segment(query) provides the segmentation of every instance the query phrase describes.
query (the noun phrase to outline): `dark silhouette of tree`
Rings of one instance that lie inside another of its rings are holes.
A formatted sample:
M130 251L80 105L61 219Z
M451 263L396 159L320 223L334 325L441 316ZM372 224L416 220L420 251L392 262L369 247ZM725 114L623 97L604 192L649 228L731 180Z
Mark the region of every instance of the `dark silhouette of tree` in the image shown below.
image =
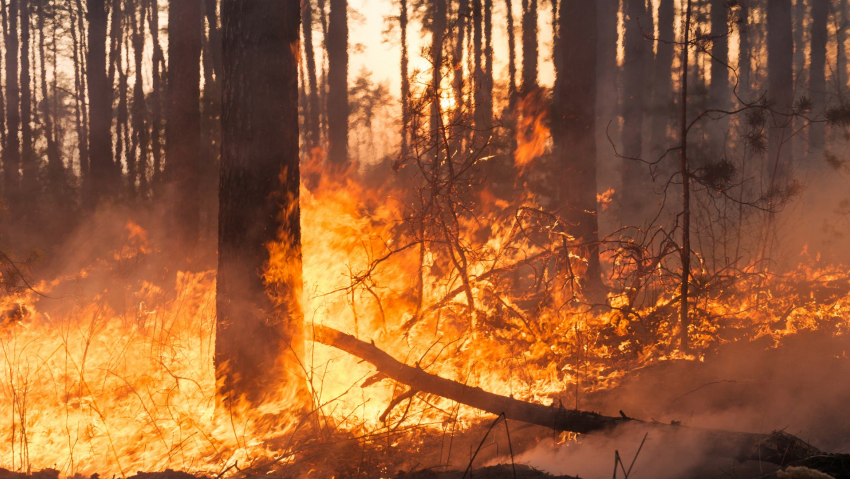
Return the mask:
M163 181L161 132L162 128L162 104L163 100L162 89L162 73L164 65L164 55L159 40L159 12L157 0L148 0L149 26L153 48L152 56L151 109L151 148L153 159L152 171L151 175L152 193L157 194Z
M88 21L88 57L85 70L88 80L90 143L89 147L91 178L90 192L87 203L93 208L101 198L113 195L117 171L112 156L111 135L112 89L107 80L106 51L106 41L107 19L105 0L87 0Z
M483 9L484 7L484 46L483 50L484 58L484 73L482 85L483 91L482 100L483 98L482 111L483 126L487 127L491 127L493 122L493 90L494 86L493 67L492 23L492 13L493 7L492 0L484 0Z
M300 7L298 0L222 0L223 49L222 160L219 199L219 260L217 282L217 333L215 359L220 397L226 404L239 395L257 403L268 393L299 386L287 381L285 358L298 353L303 318L300 310L301 268L299 185L298 81L297 74ZM270 243L282 248L279 267L285 271L283 278L262 278L268 269ZM266 295L266 287L274 293L275 300Z
M84 198L90 191L90 175L88 141L88 111L85 101L85 84L86 78L83 65L84 57L82 50L82 44L84 36L82 32L82 19L77 14L71 0L67 0L67 8L70 19L70 29L72 40L72 53L74 73L74 105L75 123L79 160L79 172ZM76 26L79 21L80 27Z
M787 178L790 173L792 134L791 127L792 119L790 115L793 103L794 80L793 69L793 43L791 9L791 0L767 0L768 85L767 92L768 96L773 103L773 113L769 122L768 152L769 182L774 187L780 186Z
M133 102L131 113L133 129L133 144L132 151L134 155L138 148L137 175L128 175L128 188L131 195L138 191L139 196L144 199L149 195L148 168L149 146L149 139L146 116L147 110L144 88L143 71L144 38L145 2L141 0L132 0L133 7L130 16L131 21L134 67L134 79Z
M9 201L10 207L15 208L20 186L20 141L18 133L21 125L20 109L20 93L18 85L18 57L19 53L18 30L18 15L19 5L18 0L10 0L8 10L8 30L5 43L6 49L6 89L8 105L6 110L8 134L6 143L3 150L4 184L5 196Z
M584 287L598 294L601 290L601 271L599 259L597 204L597 182L595 125L596 121L596 79L597 7L594 3L581 0L563 0L560 10L560 59L555 63L559 66L553 93L552 133L557 174L553 175L556 186L556 202L579 244L584 244L582 253L588 262L587 271L583 278Z
M508 86L509 110L513 111L516 98L516 57L515 32L512 0L505 0L506 10L506 22L508 41Z
M400 38L401 53L400 70L400 94L402 114L401 145L401 154L403 158L407 156L409 151L409 136L408 129L410 122L410 87L408 75L409 65L407 40L408 18L408 9L407 0L400 0L400 11L399 16ZM468 0L460 0L463 2Z
M827 45L829 40L827 30L827 23L829 12L829 0L811 0L811 33L810 56L809 91L812 102L812 111L817 115L822 115L826 107L827 99L825 70L826 64ZM825 140L825 125L821 123L815 123L809 126L809 151L813 153L822 153Z
M727 109L729 105L728 46L728 30L727 26L728 14L728 0L712 0L710 17L711 21L711 33L712 41L711 56L715 59L711 63L711 80L709 92L709 107L717 109Z
M750 100L751 90L751 48L749 24L750 16L750 4L751 0L740 0L739 5L738 21L737 21L739 36L739 49L738 72L739 83L738 88L738 96L748 101Z
M522 92L527 93L537 88L538 81L538 5L537 0L522 0L522 48L523 52L522 65Z
M431 34L430 59L432 66L432 73L429 96L431 101L430 110L430 134L434 142L438 141L439 134L441 127L441 104L440 106L443 57L443 45L447 24L447 5L446 0L434 0L431 6Z
M463 65L466 27L469 14L469 0L459 0L456 19L454 27L455 33L452 54L452 63L453 71L452 86L455 105L459 113L463 110L465 77Z
M309 86L307 116L307 121L305 127L307 131L308 149L319 145L319 107L318 84L312 34L312 9L311 0L302 0L302 33L304 40L304 45L306 65L305 65Z
M646 215L651 201L649 192L650 186L650 175L646 165L634 159L641 158L644 113L643 109L644 99L646 64L646 49L648 44L641 26L647 15L644 0L625 0L624 8L626 12L624 40L625 55L623 65L623 129L622 138L624 162L622 173L622 192L620 209L621 219L632 224L639 224Z
M168 174L169 191L168 198L172 202L174 227L179 240L188 245L195 244L199 235L200 200L199 196L200 152L200 67L202 25L200 0L182 0L169 3L168 56L169 60L168 75L169 106L166 124L166 166Z
M28 0L20 0L20 23L21 27L20 52L20 104L21 126L21 144L22 200L29 204L26 210L31 210L32 206L31 202L38 195L38 161L34 149L34 141L32 127L32 101L33 95L30 72L30 6Z
M348 164L348 133L350 108L348 98L348 45L347 0L331 0L328 30L326 42L328 61L328 97L327 104L328 126L328 159L332 164L343 165Z
M672 70L674 54L674 44L675 0L661 0L658 9L658 38L654 63L653 99L652 110L649 112L651 116L650 149L652 159L657 157L659 153L669 147L669 140L668 129L674 117L675 98L673 92L673 85Z
M39 0L38 8L39 12L38 22L39 36L40 78L42 92L41 113L43 120L43 132L46 144L48 180L49 190L54 198L60 194L68 194L64 189L64 168L55 134L53 113L50 107L46 65L45 34L47 12L45 8L45 0ZM54 67L54 79L56 74Z
M618 83L619 69L617 61L618 39L618 14L621 0L597 0L597 65L597 152L599 165L607 165L615 163L617 157L612 150L609 137L616 142L619 140L619 92ZM613 185L600 185L604 188ZM619 189L618 183L615 187Z
M473 117L474 121L473 126L475 130L482 131L486 128L485 103L485 75L483 61L483 24L482 0L472 0L473 60L473 82L474 112Z
M2 28L2 33L3 44L0 48L0 79L5 72L3 67L4 63L4 55L9 53L6 50L8 42L8 18L5 1L0 1L0 28ZM6 117L5 94L2 88L0 88L0 144L5 149L7 144ZM2 164L2 158L0 158L0 164Z

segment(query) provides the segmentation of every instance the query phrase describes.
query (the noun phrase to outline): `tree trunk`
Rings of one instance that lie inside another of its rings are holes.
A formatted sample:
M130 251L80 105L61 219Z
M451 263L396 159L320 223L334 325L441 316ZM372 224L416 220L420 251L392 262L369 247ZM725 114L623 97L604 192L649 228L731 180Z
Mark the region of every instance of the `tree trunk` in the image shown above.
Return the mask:
M537 0L522 0L522 48L523 52L522 65L522 90L524 94L529 92L537 88L538 72L538 30L537 26L538 22Z
M149 195L148 168L149 144L148 133L146 123L146 112L147 112L142 73L143 67L144 35L145 3L140 0L134 0L138 5L138 11L134 8L131 16L132 22L132 36L135 70L132 114L134 152L138 148L137 178L132 176L128 178L128 186L130 190L135 190L137 180L139 196L143 199Z
M792 120L790 116L793 99L793 43L791 9L791 0L767 0L768 86L767 96L773 101L774 112L769 120L768 159L769 169L768 180L772 190L779 188L789 179L792 141L791 136L791 127Z
M44 119L44 135L47 145L48 171L48 179L49 189L54 196L60 194L63 190L64 169L54 132L53 115L50 106L46 69L45 48L45 22L46 18L45 5L45 0L39 0L39 44L42 99L42 115ZM54 77L59 72L54 72Z
M34 150L32 128L32 91L30 69L30 15L29 0L21 0L20 7L21 42L20 49L20 102L21 124L21 139L22 201L27 205L26 210L31 210L38 195L38 162Z
M587 260L588 268L584 278L583 288L592 295L601 293L601 271L599 259L597 207L596 154L595 125L596 121L596 81L597 7L594 3L583 0L563 0L560 13L560 41L563 45L558 50L561 55L553 95L552 131L556 166L559 172L555 177L557 195L556 204L564 213L567 224L574 225L571 232L579 243L585 244L580 253Z
M168 57L168 88L169 104L166 125L166 166L168 174L168 197L173 207L173 226L178 239L184 246L192 246L198 240L200 207L199 189L200 159L200 67L202 25L200 0L182 0L169 2Z
M432 140L435 144L439 142L440 129L442 124L440 98L442 74L443 52L443 40L445 35L447 20L447 4L446 0L434 0L432 5L431 52L432 74L430 87L431 91L430 120L430 133Z
M453 75L452 84L455 106L457 112L461 112L464 101L464 76L463 59L467 18L469 15L469 0L458 0L458 6L457 17L455 25L456 31L453 48L452 57Z
M328 59L328 99L327 104L328 126L328 159L331 164L340 165L348 165L348 128L349 116L348 87L348 48L347 0L331 0L328 33L326 44Z
M149 27L153 48L152 58L151 125L151 146L153 161L151 178L152 188L152 195L157 195L163 182L161 135L162 121L162 89L161 85L162 75L162 68L164 64L164 55L159 40L159 10L157 0L149 0Z
M624 225L642 226L654 202L652 197L650 176L647 165L637 159L642 157L642 136L644 80L646 69L646 55L645 50L647 43L641 30L642 19L647 15L644 0L624 0L626 11L624 41L625 56L623 66L623 112L622 155L624 156L622 174L622 193L620 209L621 221Z
M485 75L482 61L483 49L483 33L482 22L483 24L482 0L472 0L472 27L473 57L473 82L474 112L473 116L474 120L474 129L481 132L486 128L485 121L485 101L484 97L485 91Z
M298 77L297 71L300 10L299 0L222 0L223 48L222 163L220 186L219 241L219 259L217 283L217 324L215 358L220 400L225 403L242 395L254 404L275 391L299 391L303 385L287 377L286 368L294 365L294 357L302 351L301 268L299 189Z
M711 54L713 58L710 63L711 79L709 87L709 99L708 108L715 109L727 110L730 104L729 97L728 46L728 0L711 0L711 8L710 15L712 43ZM720 160L729 124L728 116L714 121L707 125L709 153L711 162Z
M128 72L124 64L125 60L124 56L122 52L124 45L123 27L118 44L118 57L116 61L116 65L119 80L118 85L118 102L116 114L116 125L115 160L115 164L119 177L123 171L122 162L122 156L126 163L128 174L128 180L134 184L132 188L127 190L128 196L131 200L135 199L135 178L136 173L135 156L130 154L129 150L131 145L128 136L128 121L129 117L128 96Z
M493 5L492 0L484 0L484 48L483 52L484 56L483 101L483 109L482 116L484 121L483 125L488 128L492 127L493 121L493 89L494 85L493 68L492 24L492 15Z
M308 112L306 128L308 141L307 144L309 150L319 145L319 108L318 87L315 58L312 34L312 9L311 0L302 0L302 28L306 61L306 67L309 87L308 102Z
M506 10L506 21L508 41L508 91L509 109L512 113L516 98L516 59L515 32L512 0L505 0Z
M702 454L732 458L741 461L748 460L782 464L794 463L824 453L795 436L779 431L767 434L749 433L711 429L706 429L654 422L647 422L627 417L621 411L621 416L605 416L595 413L533 403L499 395L431 374L416 366L409 366L398 361L374 345L329 327L316 325L314 329L314 341L342 350L375 366L377 371L396 381L424 394L432 394L494 414L503 415L506 419L515 420L550 428L556 431L568 431L584 434L609 431L617 427L630 425L662 434L670 434L672 440L696 439L703 448Z
M826 63L826 52L828 40L827 23L829 12L829 0L811 0L811 14L812 18L811 27L809 91L812 101L812 109L814 117L823 117L827 99L825 71ZM814 123L809 126L809 152L812 156L821 154L824 148L825 130L823 123Z
M408 129L410 122L410 108L409 104L410 96L410 88L408 74L409 65L407 39L408 15L408 9L407 0L400 0L400 13L399 17L401 52L401 80L401 93L400 91L402 114L401 149L401 155L403 159L407 157L409 153L409 134ZM468 0L460 0L463 2L468 2Z
M8 103L6 112L7 116L7 126L8 130L7 139L3 152L4 184L5 195L10 204L10 208L16 209L20 186L20 141L18 133L21 121L20 114L20 94L18 86L18 57L19 53L18 30L17 26L19 5L18 0L10 0L8 12L8 29L6 45L6 90Z
M675 101L673 94L672 68L673 64L675 35L674 36L675 0L661 0L658 9L658 36L659 40L656 44L656 55L654 61L653 104L651 116L650 149L651 153L650 160L653 161L661 156L670 146L669 142L668 129L673 118Z
M750 101L751 90L751 73L750 34L749 26L750 12L750 0L740 0L739 21L738 25L739 37L739 49L738 72L739 80L738 95L746 101Z
M88 207L94 207L99 200L114 193L114 179L117 175L111 149L111 105L112 89L107 80L106 67L106 40L107 18L104 0L88 0L88 56L86 72L88 79L90 142L91 193L88 198Z
M1 79L6 70L1 66L5 64L3 54L8 55L8 18L5 1L0 1L0 27L2 27L3 46L0 50L0 77ZM0 146L5 149L7 142L6 117L5 94L2 87L0 90ZM0 164L2 164L2 158L0 158Z

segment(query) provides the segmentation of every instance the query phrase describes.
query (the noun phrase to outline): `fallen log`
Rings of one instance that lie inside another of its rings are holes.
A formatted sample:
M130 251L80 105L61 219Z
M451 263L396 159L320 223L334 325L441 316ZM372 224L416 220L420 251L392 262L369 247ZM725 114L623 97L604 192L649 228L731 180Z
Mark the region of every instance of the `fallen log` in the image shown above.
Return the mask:
M627 424L681 437L700 441L706 454L740 460L755 460L773 463L782 466L798 462L823 453L795 436L781 431L764 434L709 429L642 421L628 417L622 413L619 417L605 416L594 412L571 410L523 401L495 394L429 373L416 366L409 366L398 361L374 345L360 340L350 335L326 326L314 325L314 341L339 349L370 363L386 376L421 392L440 396L474 408L494 414L504 414L507 419L514 420L550 428L557 431L567 431L584 434L608 431Z

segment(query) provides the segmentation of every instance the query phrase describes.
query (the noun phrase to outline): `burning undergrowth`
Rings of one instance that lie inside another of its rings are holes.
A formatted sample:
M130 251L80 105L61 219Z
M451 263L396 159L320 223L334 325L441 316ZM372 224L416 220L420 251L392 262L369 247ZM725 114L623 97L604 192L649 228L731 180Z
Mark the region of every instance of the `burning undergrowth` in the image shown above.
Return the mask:
M814 332L833 341L818 350L846 369L846 352L840 348L850 327L850 276L842 267L809 261L782 275L752 266L714 272L708 264L696 267L688 350L678 348L676 254L663 229L620 232L601 241L607 291L589 291L585 247L576 243L564 219L540 205L546 201L523 194L508 197L485 186L471 190L460 175L441 173L411 189L412 179L401 173L394 182L372 181L368 171L339 176L312 174L308 163L301 200L306 351L299 364L313 403L309 411L291 410L292 391L285 388L263 409L239 408L216 412L216 379L212 361L215 333L215 274L209 261L181 262L156 230L157 215L113 211L103 214L73 242L73 259L52 267L56 274L2 300L2 411L7 411L0 446L3 467L28 472L53 467L65 475L177 468L211 475L313 464L314 474L322 475L317 459L333 444L339 457L362 454L360 467L392 473L425 460L463 466L490 416L473 409L390 380L353 356L309 341L312 324L327 325L374 343L395 358L436 375L505 396L568 408L626 409L629 415L738 429L784 428L778 405L758 425L735 420L754 408L727 401L741 391L730 390L691 416L682 408L695 396L674 397L711 381L758 385L759 367L741 375L726 364L743 353L723 353L738 344L747 344L749 359ZM829 378L789 367L809 389ZM514 437L517 452L530 448L544 434L537 428L524 443L521 432ZM656 394L676 404L668 410L650 407L642 401ZM792 420L797 428L830 426L802 414ZM480 155L468 159L468 172L488 168L487 157ZM831 431L817 436L828 447L847 447ZM668 387L663 393L638 386L647 376ZM781 404L802 400L802 396L787 395ZM774 381L791 381L793 376L772 376ZM806 363L820 371L824 363Z

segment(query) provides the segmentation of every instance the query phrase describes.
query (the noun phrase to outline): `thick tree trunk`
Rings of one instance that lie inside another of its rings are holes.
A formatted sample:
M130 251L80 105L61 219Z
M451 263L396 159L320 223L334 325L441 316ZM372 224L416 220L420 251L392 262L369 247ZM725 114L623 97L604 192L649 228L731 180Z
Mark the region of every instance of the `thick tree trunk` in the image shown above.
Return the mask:
M508 41L508 89L509 109L512 113L516 98L516 49L515 32L512 0L505 0L506 10L506 22Z
M328 126L328 159L330 163L337 165L346 165L348 161L348 126L350 109L348 99L348 49L347 0L331 0L328 33L326 44L328 59L328 97L327 104Z
M783 464L793 463L823 453L798 438L783 432L775 432L768 434L749 433L699 428L642 421L622 415L618 417L605 416L592 412L588 412L527 402L495 394L431 374L419 368L401 363L374 345L329 327L314 325L314 341L342 350L375 366L378 371L390 378L425 394L432 394L494 414L503 415L506 419L520 421L545 427L558 431L569 431L583 434L608 431L621 426L629 426L641 428L660 434L670 434L674 440L698 439L706 455Z
M827 44L828 42L827 23L829 12L829 0L812 0L811 12L812 18L811 29L809 91L812 101L812 110L815 117L823 117L827 98L825 73ZM821 123L814 123L809 126L809 154L820 155L823 151L825 136L825 126Z
M483 51L484 57L483 97L482 111L483 125L488 128L493 126L493 89L494 85L493 68L492 24L492 15L493 5L492 0L484 0L483 9L484 7L484 47Z
M792 119L789 115L792 107L794 86L793 79L793 46L791 0L767 0L768 85L767 94L772 101L775 112L768 121L769 125L768 152L768 182L774 188L780 188L790 175L792 146L791 129Z
M311 0L302 0L302 33L304 40L304 46L309 89L308 98L307 121L306 127L308 143L307 142L308 150L319 145L319 107L318 84L312 34L312 9Z
M563 0L560 13L560 38L562 45L558 50L561 55L553 95L552 131L558 174L553 176L557 193L556 204L564 213L567 224L574 225L571 232L579 243L587 244L580 253L587 261L588 268L583 280L583 286L590 294L599 294L601 290L601 271L599 257L598 235L595 126L596 120L596 80L597 8L594 3L581 0Z
M200 66L202 23L200 0L182 0L169 2L168 56L169 60L168 75L168 88L169 104L166 125L166 166L168 174L168 198L172 205L173 223L178 240L187 246L193 245L199 238L200 204L199 191L200 175Z
M739 49L738 72L739 83L737 92L740 97L746 101L750 101L751 90L751 75L750 32L749 28L750 12L750 4L751 0L740 0L739 21L738 25L739 39Z
M217 282L217 321L215 358L220 400L224 403L241 396L255 403L282 386L288 391L299 391L302 386L284 371L295 369L293 355L302 351L301 276L300 219L299 200L298 53L300 6L299 0L222 0L223 49L222 162L219 197L219 260ZM275 263L271 266L270 247L275 249Z
M442 124L440 99L441 89L443 54L443 42L445 34L447 21L447 4L446 0L434 0L432 5L431 52L430 50L432 69L431 83L430 128L431 142L438 143Z
M624 0L626 13L624 40L625 57L623 67L623 111L622 155L624 156L622 174L622 191L620 211L622 225L642 226L649 214L651 206L654 202L651 187L650 174L646 165L637 159L642 158L642 126L644 117L643 110L646 64L646 55L645 50L648 44L640 28L647 14L644 0Z
M455 106L459 114L463 110L464 96L464 72L463 63L465 38L467 18L469 15L469 0L459 0L457 15L455 26L456 32L454 38L452 57L453 75L452 84Z
M483 33L482 22L483 24L482 0L472 0L472 27L473 57L473 82L474 113L473 117L475 130L482 131L486 128L484 111L485 77L484 69L482 61L483 49Z
M104 0L88 0L88 57L86 71L88 81L90 140L90 148L91 192L88 196L88 207L93 208L99 200L114 193L114 181L117 174L111 151L111 107L112 89L107 80L106 67L106 41L107 17Z
M3 46L0 50L0 79L5 72L4 65L4 55L8 55L7 47L8 41L8 15L6 9L6 1L0 1L0 27L2 27ZM6 117L5 92L0 87L0 146L5 149L7 142ZM2 162L2 158L0 158L0 165Z
M216 200L220 163L221 132L220 128L221 96L220 80L221 70L221 35L218 23L217 4L216 0L204 0L204 7L207 29L207 34L202 36L202 52L203 82L202 98L200 168L200 182L199 195L201 199L200 208L200 237L205 241L214 239L217 232L217 215L218 209Z
M537 88L538 74L538 0L522 0L522 48L523 52L522 65L522 82L521 86L523 93L527 93Z
M18 133L20 129L20 94L18 86L18 57L19 53L18 30L18 15L19 5L18 0L10 0L8 11L8 31L6 45L6 89L8 105L6 110L8 131L6 143L3 152L4 180L4 189L5 195L12 208L16 208L20 186L20 141Z
M114 156L116 169L119 175L123 172L122 157L126 163L128 175L128 179L135 177L136 173L135 156L130 154L130 148L131 144L128 137L128 122L129 118L128 95L128 72L124 64L126 59L121 53L124 46L124 37L122 32L118 45L118 49L119 53L116 62L116 66L118 74L118 103L116 111L115 145ZM135 186L135 180L133 180L133 189L127 189L128 198L134 200L136 195Z
M668 130L674 115L675 100L673 93L672 67L673 65L675 36L674 32L675 10L675 0L661 0L658 9L658 36L659 40L656 44L656 55L654 61L653 106L651 113L650 151L651 153L650 160L653 161L658 158L671 146L669 140Z

